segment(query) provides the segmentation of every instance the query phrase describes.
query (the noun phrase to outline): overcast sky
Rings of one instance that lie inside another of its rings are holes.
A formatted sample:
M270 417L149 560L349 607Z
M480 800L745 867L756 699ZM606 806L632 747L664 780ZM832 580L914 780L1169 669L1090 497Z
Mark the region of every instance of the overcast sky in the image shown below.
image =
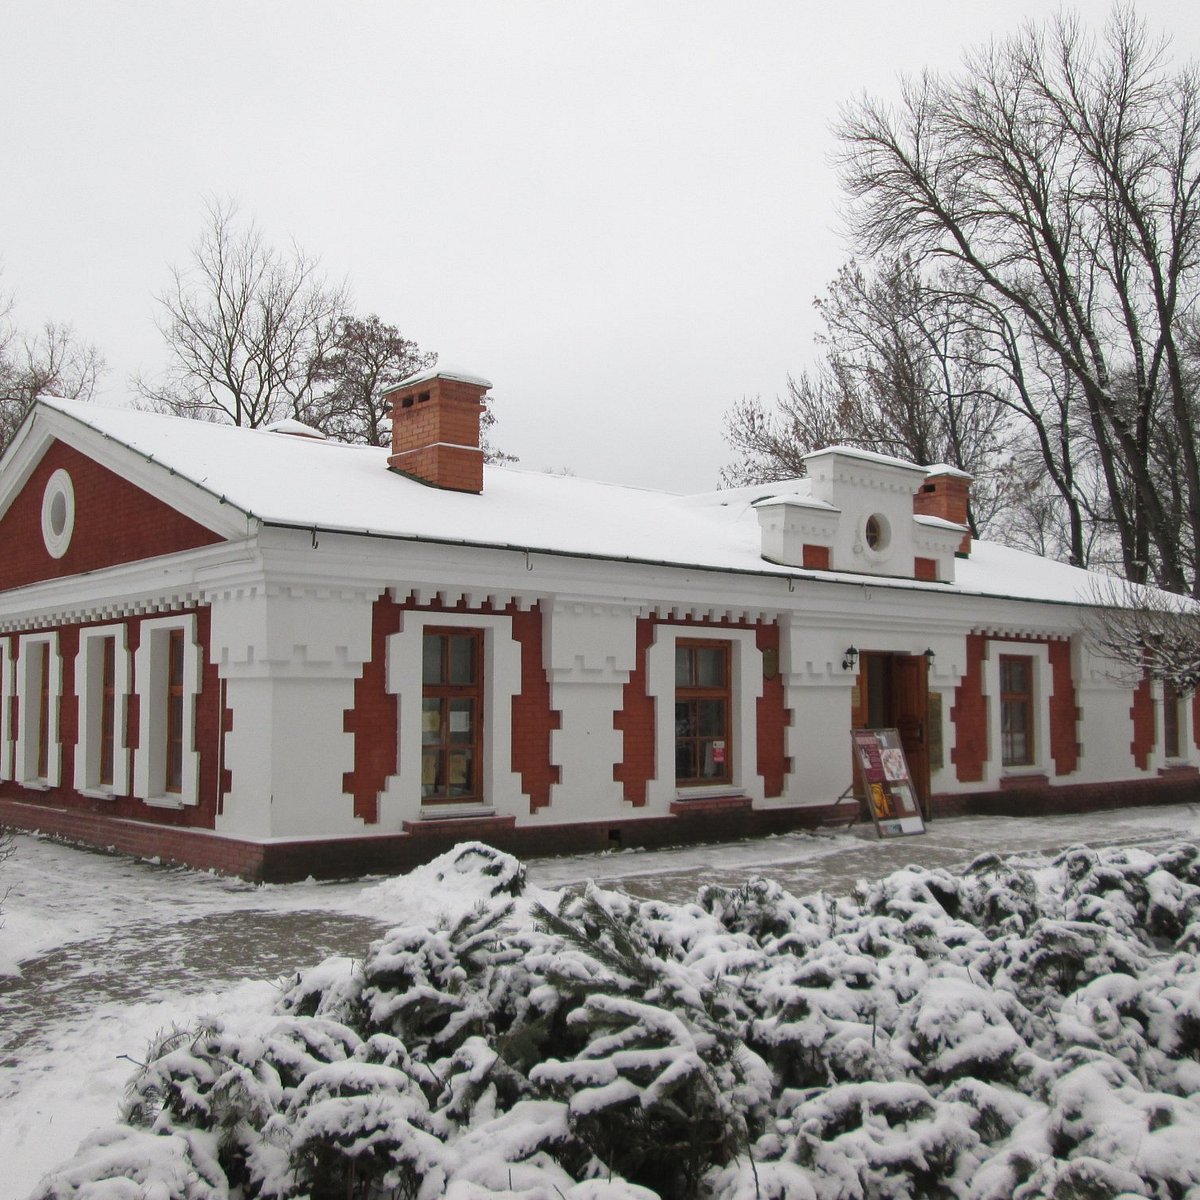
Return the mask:
M434 2L113 3L95 0L0 0L0 291L15 292L20 322L70 321L109 361L100 401L121 403L136 372L154 374L165 361L152 299L200 233L205 195L235 199L275 243L293 239L352 285L358 313L375 312L450 364L491 378L499 444L532 467L688 492L712 489L731 454L722 439L723 414L742 395L776 396L814 358L812 302L849 252L840 234L831 124L842 101L864 92L893 97L901 73L955 68L963 51L1053 10L1031 0L841 0L819 3ZM1177 58L1200 58L1200 5L1194 0L1142 0L1137 10L1174 39ZM1075 5L1098 28L1110 11L1107 0Z

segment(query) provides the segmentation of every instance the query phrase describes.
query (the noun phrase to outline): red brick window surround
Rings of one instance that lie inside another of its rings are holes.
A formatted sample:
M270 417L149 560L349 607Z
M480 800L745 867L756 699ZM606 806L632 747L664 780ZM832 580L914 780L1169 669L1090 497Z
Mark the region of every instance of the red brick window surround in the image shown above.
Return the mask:
M732 779L732 758L730 709L731 645L726 641L680 639L675 643L675 737L676 781L678 786L729 784Z
M1033 658L1027 655L1003 655L999 657L1000 679L1001 729L1001 760L1003 766L1029 766L1035 762L1034 732Z
M421 797L423 803L454 803L481 799L484 682L483 675L483 631L479 629L425 627L422 648L423 693L422 700Z

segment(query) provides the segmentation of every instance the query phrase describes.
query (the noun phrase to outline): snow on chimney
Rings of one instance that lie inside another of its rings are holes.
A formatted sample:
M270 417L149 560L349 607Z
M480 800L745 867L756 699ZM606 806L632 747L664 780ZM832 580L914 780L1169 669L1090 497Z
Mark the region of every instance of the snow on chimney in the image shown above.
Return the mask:
M462 372L436 367L404 379L386 394L392 405L392 453L388 459L389 467L437 488L479 494L483 487L483 452L480 446L480 420L483 409L482 398L492 385L488 380Z
M945 463L927 468L926 481L913 496L913 514L931 516L969 527L969 508L971 475ZM957 552L958 556L968 556L971 548L971 537L969 532L964 536Z

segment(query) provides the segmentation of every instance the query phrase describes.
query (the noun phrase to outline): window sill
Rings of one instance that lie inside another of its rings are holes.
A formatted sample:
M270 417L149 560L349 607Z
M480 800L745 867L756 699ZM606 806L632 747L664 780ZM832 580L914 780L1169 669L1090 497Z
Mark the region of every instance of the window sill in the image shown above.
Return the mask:
M87 798L110 801L114 799L116 794L111 788L98 787L82 788L79 794Z
M458 804L452 801L438 806L422 805L417 816L420 821L454 820L461 819L484 819L496 816L495 806L474 803Z
M999 781L1000 790L1019 789L1025 787L1042 787L1049 786L1049 777L1041 768L1032 767L1024 770L1009 768L1001 777Z
M145 797L144 802L147 806L175 810L182 810L185 806L185 800L180 796L153 796L155 797Z
M703 800L734 796L740 796L744 794L744 790L734 783L708 786L702 785L683 787L676 785L676 801Z
M45 792L50 790L51 786L44 778L34 778L20 781L20 786L28 790Z

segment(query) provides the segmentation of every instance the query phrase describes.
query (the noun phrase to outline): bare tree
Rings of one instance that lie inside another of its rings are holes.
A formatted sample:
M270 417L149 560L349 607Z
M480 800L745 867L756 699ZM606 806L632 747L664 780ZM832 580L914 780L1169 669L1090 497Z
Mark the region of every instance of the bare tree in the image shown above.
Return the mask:
M928 282L910 261L886 260L871 272L852 263L843 268L816 306L822 317L824 361L818 369L788 380L788 392L770 412L760 400L744 400L727 415L726 437L742 457L722 474L725 483L752 482L803 474L803 455L826 445L845 444L926 464L947 463L975 477L971 521L976 534L995 522L1014 490L1011 476L1017 434L1014 419L995 393L1006 381L983 362L972 312L944 281Z
M1130 9L1117 9L1099 46L1067 15L969 56L961 74L946 78L929 75L907 82L896 110L865 97L846 108L838 130L850 228L862 253L910 254L915 261L949 263L977 295L981 334L993 362L1026 388L1019 403L1068 512L1073 560L1084 558L1087 489L1074 476L1080 464L1103 482L1105 515L1119 544L1122 572L1131 580L1154 578L1173 591L1193 590L1198 582L1180 542L1194 547L1200 534L1200 454L1193 418L1194 389L1187 375L1180 331L1194 306L1200 257L1200 79L1194 66L1171 69L1164 43L1151 40ZM1180 521L1157 485L1155 465L1164 430L1171 430Z
M80 340L69 325L47 322L39 333L31 337L20 331L11 321L13 305L11 298L0 299L0 451L9 443L35 401L45 394L71 399L91 399L99 376L104 370L103 358L94 346Z
M286 254L267 244L256 224L239 225L233 203L212 201L207 205L207 222L186 266L172 269L171 284L157 298L161 311L160 327L171 357L164 379L157 382L138 381L139 392L154 406L177 414L256 427L288 416L320 426L325 416L319 405L318 371L335 342L349 303L345 287L331 285L320 271L319 263L294 244Z
M383 446L390 441L390 407L383 400L384 392L406 377L434 364L438 355L421 351L416 342L403 336L396 326L386 324L373 314L364 319L345 316L339 321L333 342L316 367L313 378L323 390L320 407L324 410L323 431L347 441Z
M1179 694L1192 693L1200 682L1200 606L1189 598L1113 578L1110 582L1096 585L1090 598L1092 606L1085 615L1085 635L1091 649L1107 658L1113 664L1113 676L1132 686L1147 677L1169 685Z

